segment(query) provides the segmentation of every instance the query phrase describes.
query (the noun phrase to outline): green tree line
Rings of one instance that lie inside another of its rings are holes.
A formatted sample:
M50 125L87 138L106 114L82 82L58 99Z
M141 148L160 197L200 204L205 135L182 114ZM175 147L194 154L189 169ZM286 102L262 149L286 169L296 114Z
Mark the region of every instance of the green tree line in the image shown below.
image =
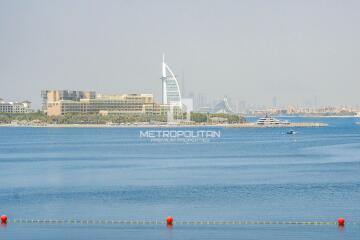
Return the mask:
M199 123L209 123L214 121L211 119L217 118L221 118L226 119L226 122L229 123L242 123L246 122L245 118L242 116L234 114L216 113L213 114L209 113L200 113L192 112L191 115L191 121L193 121Z
M57 124L95 124L118 123L152 122L167 122L167 116L163 115L132 114L108 115L104 116L99 114L69 114L58 116L48 116L40 111L33 113L16 114L2 113L0 115L0 123L6 123L8 124L15 121L19 122ZM238 123L245 122L244 118L238 115L232 114L212 114L200 113L192 112L190 116L191 120L197 123L210 123L214 117L223 118L229 123ZM174 118L178 119L181 118L185 120L186 118L186 113L182 116L177 116Z

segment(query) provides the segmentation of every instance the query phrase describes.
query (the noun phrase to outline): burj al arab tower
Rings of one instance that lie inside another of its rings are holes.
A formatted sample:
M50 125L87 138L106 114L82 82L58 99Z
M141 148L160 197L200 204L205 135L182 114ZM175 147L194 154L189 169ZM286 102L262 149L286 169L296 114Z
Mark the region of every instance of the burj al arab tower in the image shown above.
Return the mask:
M181 95L179 85L177 80L171 69L169 67L165 62L165 58L163 54L162 71L162 100L164 105L168 105L182 107L181 99Z

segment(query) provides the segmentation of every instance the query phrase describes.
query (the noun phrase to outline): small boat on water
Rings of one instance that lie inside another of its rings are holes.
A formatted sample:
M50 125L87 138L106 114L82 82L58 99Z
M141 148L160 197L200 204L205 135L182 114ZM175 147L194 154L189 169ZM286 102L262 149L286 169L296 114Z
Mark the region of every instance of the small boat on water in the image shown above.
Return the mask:
M287 134L292 135L296 134L297 132L293 130L289 130L287 133Z
M287 121L282 121L278 119L272 117L266 114L266 116L258 119L256 123L259 125L282 125L289 124L289 122Z

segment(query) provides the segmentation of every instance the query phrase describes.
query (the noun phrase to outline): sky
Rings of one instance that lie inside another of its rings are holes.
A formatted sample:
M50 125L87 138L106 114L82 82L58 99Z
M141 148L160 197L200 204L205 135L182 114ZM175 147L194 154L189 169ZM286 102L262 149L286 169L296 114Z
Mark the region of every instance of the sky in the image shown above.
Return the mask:
M320 106L329 105L360 105L360 1L340 0L336 1L304 0L300 1L274 0L234 0L202 1L198 0L158 1L145 0L141 1L100 0L36 1L0 0L0 98L9 101L31 100L35 108L41 107L40 91L45 89L93 90L105 94L140 93L153 93L159 102L161 98L161 69L162 53L166 55L166 62L177 76L185 96L193 93L215 99L227 96L233 101L245 101L249 104L271 106L275 97L278 105L300 105L316 103Z

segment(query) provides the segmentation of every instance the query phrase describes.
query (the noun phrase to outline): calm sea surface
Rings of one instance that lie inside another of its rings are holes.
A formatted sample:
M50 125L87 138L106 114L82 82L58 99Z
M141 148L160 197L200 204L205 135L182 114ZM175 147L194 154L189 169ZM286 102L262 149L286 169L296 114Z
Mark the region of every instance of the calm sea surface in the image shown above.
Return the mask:
M139 131L144 129L129 128L125 129L96 129L0 128L0 214L7 214L12 219L151 220L164 220L169 214L179 221L217 220L280 221L334 221L342 215L348 223L343 230L334 225L242 225L190 226L176 225L171 229L161 225L121 225L99 224L88 225L74 224L15 224L11 222L6 226L0 226L0 239L277 239L360 239L360 125L355 125L357 118L290 118L290 121L313 121L330 123L328 128L297 128L297 135L287 135L285 128L259 129L220 129L221 137L206 143L155 143L139 138Z

